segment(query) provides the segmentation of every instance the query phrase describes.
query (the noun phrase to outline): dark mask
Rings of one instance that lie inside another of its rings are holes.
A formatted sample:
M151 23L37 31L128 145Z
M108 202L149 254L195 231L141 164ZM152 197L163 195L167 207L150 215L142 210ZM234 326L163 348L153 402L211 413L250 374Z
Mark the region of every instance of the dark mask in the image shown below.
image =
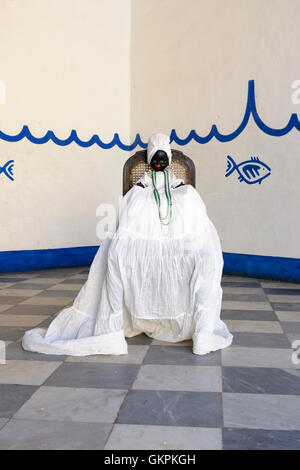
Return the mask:
M157 150L153 156L150 163L150 166L153 170L158 171L163 171L169 164L169 160L168 156L166 152L162 150Z

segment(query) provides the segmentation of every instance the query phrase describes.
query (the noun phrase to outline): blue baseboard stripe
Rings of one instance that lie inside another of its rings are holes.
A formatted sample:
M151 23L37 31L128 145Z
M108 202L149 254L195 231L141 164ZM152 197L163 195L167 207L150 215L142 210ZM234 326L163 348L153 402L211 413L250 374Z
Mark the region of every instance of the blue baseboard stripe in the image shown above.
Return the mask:
M81 247L75 247L52 249L30 250L6 251L0 253L0 273L17 272L21 272L33 270L40 270L45 269L84 266L91 264L99 246L85 246Z
M87 266L91 264L99 246L84 246L82 247L74 247L53 249L31 250L4 251L0 252L0 272L3 273L58 268L82 266ZM235 253L229 253L223 252L224 266L223 274L229 274L237 276L253 277L265 279L278 280L292 282L300 282L300 259Z
M278 257L248 254L230 253L223 253L224 263L223 273L238 276L253 277L265 279L276 280L291 282L300 282L300 259L294 258Z

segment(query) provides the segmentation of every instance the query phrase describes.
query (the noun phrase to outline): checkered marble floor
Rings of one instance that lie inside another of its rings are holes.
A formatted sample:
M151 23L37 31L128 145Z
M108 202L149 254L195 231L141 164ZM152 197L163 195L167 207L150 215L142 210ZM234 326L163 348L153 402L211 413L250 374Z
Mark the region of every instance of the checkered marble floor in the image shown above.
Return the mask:
M300 365L293 365L291 343L300 338L300 284L296 284L224 275L222 279L223 294L222 317L234 335L232 347L202 357L192 354L191 340L174 345L153 340L142 334L128 340L130 354L121 356L95 356L83 357L51 356L22 351L20 342L25 330L38 326L47 327L54 316L65 306L70 305L87 276L88 267L30 272L0 275L0 339L6 341L6 365L0 365L0 449L255 449L300 449Z

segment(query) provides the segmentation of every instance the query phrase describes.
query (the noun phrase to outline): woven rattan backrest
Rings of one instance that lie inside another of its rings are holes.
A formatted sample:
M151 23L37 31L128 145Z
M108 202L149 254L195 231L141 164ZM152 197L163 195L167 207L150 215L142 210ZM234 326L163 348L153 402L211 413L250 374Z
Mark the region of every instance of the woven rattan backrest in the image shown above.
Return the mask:
M150 177L150 168L146 158L146 150L142 150L137 152L126 161L123 168L123 195L125 195L142 175L146 170ZM180 151L172 149L172 161L170 167L172 173L178 178L182 178L186 184L190 184L195 187L195 167L192 160Z

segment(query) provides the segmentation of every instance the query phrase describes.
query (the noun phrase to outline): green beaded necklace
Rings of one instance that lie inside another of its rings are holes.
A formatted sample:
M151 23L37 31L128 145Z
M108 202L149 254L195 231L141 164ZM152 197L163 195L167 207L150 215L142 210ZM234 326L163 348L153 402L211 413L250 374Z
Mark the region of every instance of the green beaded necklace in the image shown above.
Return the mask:
M169 171L165 169L163 172L164 172L164 183L165 193L167 198L168 204L167 212L165 217L162 217L160 211L161 202L159 193L156 186L156 171L152 170L152 181L154 189L154 195L156 203L158 207L159 218L162 225L169 225L172 215L172 199L170 189L169 175ZM168 218L169 216L169 220L167 223L163 222L162 221Z

